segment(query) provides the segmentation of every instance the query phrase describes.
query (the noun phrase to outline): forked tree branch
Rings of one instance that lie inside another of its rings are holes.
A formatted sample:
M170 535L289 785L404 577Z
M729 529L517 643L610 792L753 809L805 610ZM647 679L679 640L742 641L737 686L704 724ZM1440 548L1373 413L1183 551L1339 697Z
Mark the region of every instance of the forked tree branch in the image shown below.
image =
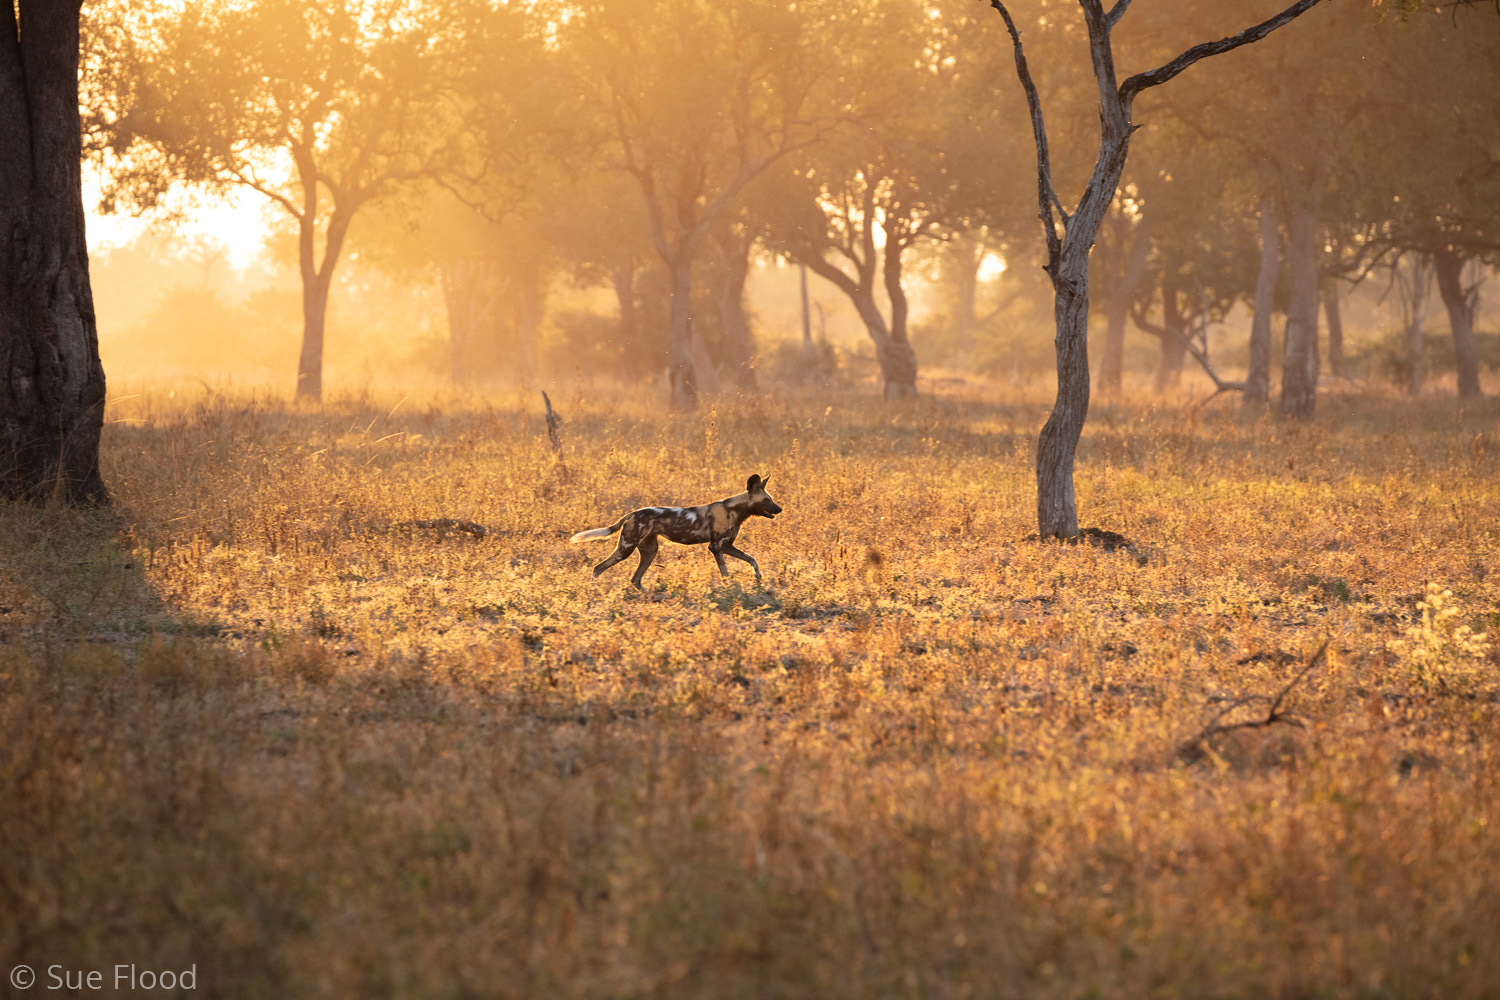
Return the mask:
M1014 21L1002 0L990 0L991 4L1002 16L1012 40L1018 77L1026 94L1037 152L1039 217L1043 224L1048 248L1049 270L1057 265L1061 249L1061 242L1056 231L1056 220L1053 214L1054 206L1066 225L1068 217L1061 204L1052 181L1048 143L1038 90L1030 74L1020 35Z
M1298 2L1272 17L1231 37L1200 44L1189 49L1161 67L1131 76L1120 86L1119 95L1128 108L1135 96L1146 89L1166 83L1201 59L1221 54L1250 43L1256 42L1305 13L1322 0L1298 0ZM1121 3L1109 14L1111 26L1116 19L1116 11L1120 11Z

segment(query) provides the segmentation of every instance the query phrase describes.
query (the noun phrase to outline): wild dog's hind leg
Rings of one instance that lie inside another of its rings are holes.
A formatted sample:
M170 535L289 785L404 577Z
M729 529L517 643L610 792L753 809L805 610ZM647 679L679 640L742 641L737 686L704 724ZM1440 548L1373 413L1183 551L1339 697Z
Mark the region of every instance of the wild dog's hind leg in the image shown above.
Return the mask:
M632 578L633 584L640 590L645 591L641 583L644 574L656 556L659 544L656 535L650 535L639 544L640 561L637 569Z
M736 547L732 544L727 544L722 551L727 554L750 564L754 570L757 582L761 581L762 577L759 569L758 564L754 558ZM721 571L724 569L723 558L716 553L719 559Z
M627 540L623 534L615 551L608 557L594 567L593 577L597 578L601 574L627 557L636 547L636 543Z

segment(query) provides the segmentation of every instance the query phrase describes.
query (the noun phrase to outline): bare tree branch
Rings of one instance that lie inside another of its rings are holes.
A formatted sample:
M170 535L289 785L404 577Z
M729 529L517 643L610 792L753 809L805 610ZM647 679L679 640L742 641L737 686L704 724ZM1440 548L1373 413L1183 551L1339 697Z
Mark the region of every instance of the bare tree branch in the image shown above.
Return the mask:
M1047 136L1038 91L1030 74L1019 31L1002 0L991 0L991 4L1001 15L1012 39L1017 73L1026 95L1037 149L1038 177L1039 217L1043 224L1048 248L1049 269L1055 265L1061 250L1061 242L1056 231L1057 226L1053 211L1054 205L1066 226L1067 216L1058 197L1052 180Z
M1110 27L1113 28L1123 16L1126 12L1131 4L1132 0L1118 0L1105 17Z
M1273 17L1230 37L1194 46L1159 68L1133 75L1120 86L1119 92L1122 101L1128 106L1135 96L1146 89L1164 84L1201 59L1224 53L1259 40L1303 14L1322 0L1300 0ZM1111 12L1111 24L1115 15Z

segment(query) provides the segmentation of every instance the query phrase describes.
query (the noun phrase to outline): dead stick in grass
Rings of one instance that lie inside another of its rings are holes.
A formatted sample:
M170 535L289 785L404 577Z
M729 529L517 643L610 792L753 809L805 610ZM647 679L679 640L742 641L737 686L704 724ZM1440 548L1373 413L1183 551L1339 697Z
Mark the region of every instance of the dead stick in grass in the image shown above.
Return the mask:
M1216 736L1243 729L1266 728L1277 724L1302 725L1302 721L1284 712L1282 707L1287 697L1295 687L1326 659L1329 641L1325 640L1309 660L1278 692L1270 701L1270 706L1265 717L1225 724L1220 722L1228 714L1255 701L1264 700L1264 696L1250 696L1238 699L1218 712L1195 736L1179 744L1177 755L1181 760L1196 761L1203 756L1206 742Z

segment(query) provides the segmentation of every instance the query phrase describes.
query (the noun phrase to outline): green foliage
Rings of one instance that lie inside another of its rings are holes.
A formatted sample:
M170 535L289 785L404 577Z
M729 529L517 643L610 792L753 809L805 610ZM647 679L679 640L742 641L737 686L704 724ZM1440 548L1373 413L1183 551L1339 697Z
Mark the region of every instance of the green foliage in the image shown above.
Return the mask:
M1459 685L1468 687L1481 678L1488 679L1482 665L1492 647L1485 632L1476 633L1470 625L1459 623L1463 608L1454 600L1452 591L1439 584L1428 582L1425 597L1416 604L1421 616L1421 624L1406 631L1406 638L1392 643L1411 667L1415 681L1424 687Z

